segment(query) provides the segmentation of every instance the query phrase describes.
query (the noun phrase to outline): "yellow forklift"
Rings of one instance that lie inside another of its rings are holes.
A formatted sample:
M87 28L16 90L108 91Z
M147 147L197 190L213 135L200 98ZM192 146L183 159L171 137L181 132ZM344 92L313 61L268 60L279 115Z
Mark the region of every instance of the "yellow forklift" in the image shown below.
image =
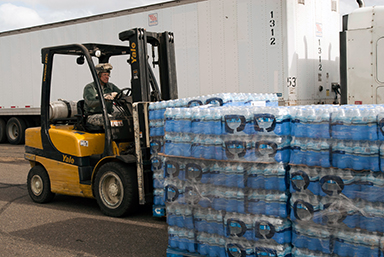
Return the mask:
M25 157L31 165L27 180L28 192L34 202L45 203L50 201L58 194L95 198L103 213L110 216L119 217L135 211L139 204L151 203L153 195L152 176L150 165L148 110L148 103L154 101L177 99L177 89L173 32L156 33L148 32L140 27L119 33L119 40L129 42L128 46L109 45L93 43L87 44L77 44L49 47L41 49L43 68L41 102L41 126L27 129L25 137ZM94 60L99 63L108 63L111 57L120 56L127 56L127 65L130 66L131 74L130 86L121 90L114 100L115 111L119 112L118 119L108 117L105 98L99 97L104 123L102 127L87 125L83 107L84 100L78 101L74 111L68 103L67 117L51 118L52 108L50 100L53 63L55 55L67 55L74 56L78 65L87 63L98 93L101 97L103 93L95 68ZM160 81L159 85L149 62L148 50L152 47L153 65L158 66ZM71 114L77 113L74 118Z

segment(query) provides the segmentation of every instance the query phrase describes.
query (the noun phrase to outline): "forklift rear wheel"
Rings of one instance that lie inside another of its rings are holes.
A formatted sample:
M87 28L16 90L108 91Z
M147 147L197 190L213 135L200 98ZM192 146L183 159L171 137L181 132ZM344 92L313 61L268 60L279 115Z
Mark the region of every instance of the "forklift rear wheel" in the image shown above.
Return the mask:
M41 203L45 203L49 202L54 198L55 194L51 192L49 176L43 167L39 165L38 165L31 168L28 175L27 188L28 186L28 192L31 198L34 202Z
M8 120L8 121L6 125L6 133L9 143L14 144L20 144L24 143L25 137L25 132L26 126L25 121L21 118L17 117L13 117Z
M138 204L138 194L136 174L135 170L129 166L119 163L107 163L102 166L96 175L95 182L95 196L102 212L108 216L119 217L134 212Z

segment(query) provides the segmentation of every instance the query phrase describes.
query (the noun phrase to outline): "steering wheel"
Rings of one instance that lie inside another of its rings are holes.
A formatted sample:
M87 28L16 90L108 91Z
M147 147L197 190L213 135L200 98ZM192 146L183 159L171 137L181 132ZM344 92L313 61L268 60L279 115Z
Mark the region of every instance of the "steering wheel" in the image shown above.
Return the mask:
M115 99L118 100L120 100L124 94L125 97L126 96L130 96L132 91L131 88L124 88L116 95ZM126 91L125 93L123 92Z

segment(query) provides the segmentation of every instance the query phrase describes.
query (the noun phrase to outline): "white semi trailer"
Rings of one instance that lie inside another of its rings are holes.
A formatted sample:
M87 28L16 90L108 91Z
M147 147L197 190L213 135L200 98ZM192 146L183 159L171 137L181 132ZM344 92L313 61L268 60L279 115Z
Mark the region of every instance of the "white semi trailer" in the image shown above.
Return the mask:
M66 44L94 42L125 45L118 38L118 33L131 28L141 27L153 32L172 31L175 36L176 65L179 97L186 97L223 92L277 93L281 105L292 105L335 102L335 97L339 87L333 82L339 82L339 28L341 23L338 0L184 0L169 2L28 28L0 33L0 69L5 75L1 82L0 107L0 142L8 141L14 144L22 143L24 139L24 131L26 127L40 125L40 85L42 70L40 51L43 47ZM91 79L87 69L83 68L73 70L63 61L63 65L54 67L53 80L57 90L51 93L52 99L64 99L69 102L81 100L83 88ZM116 61L112 74L111 81L121 88L129 86L131 73ZM370 15L382 9L377 8L366 8L359 10L360 15ZM59 108L68 106L63 101L53 105L53 114ZM351 14L347 22L352 24L356 16ZM383 101L381 97L373 97L376 102ZM379 50L373 54L382 54Z

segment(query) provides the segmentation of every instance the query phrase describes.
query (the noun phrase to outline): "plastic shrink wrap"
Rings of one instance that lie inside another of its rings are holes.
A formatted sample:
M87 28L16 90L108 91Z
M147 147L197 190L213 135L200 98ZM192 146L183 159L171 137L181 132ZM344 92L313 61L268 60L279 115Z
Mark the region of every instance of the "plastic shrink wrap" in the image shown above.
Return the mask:
M381 114L383 113L383 106L377 105L361 105L331 106L303 106L292 108L292 136L290 168L289 174L290 180L290 218L292 222L292 234L293 256L383 256L382 238L383 204L384 189L380 150L382 143L383 135Z
M175 106L164 114L164 137L152 138L154 152L152 166L154 172L155 202L166 205L169 240L168 256L360 256L383 256L384 210L384 181L382 160L384 153L382 141L384 137L384 123L383 106L377 105L351 106L333 106L329 105L288 107L268 106L255 106L239 103L220 107L211 105L191 108Z

